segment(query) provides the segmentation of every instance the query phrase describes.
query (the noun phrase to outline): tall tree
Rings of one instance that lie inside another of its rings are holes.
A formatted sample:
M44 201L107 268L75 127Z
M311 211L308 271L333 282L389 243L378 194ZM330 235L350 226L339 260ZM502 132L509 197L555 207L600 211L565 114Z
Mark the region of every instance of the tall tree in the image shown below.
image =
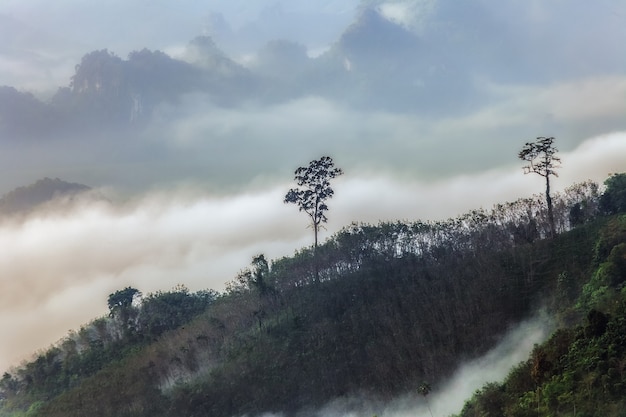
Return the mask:
M561 159L555 155L559 150L553 145L555 137L539 137L533 142L527 142L517 156L522 160L529 163L523 167L525 174L531 173L535 173L545 178L546 184L546 189L545 193L550 227L550 233L553 238L556 233L551 194L550 196L550 176L559 176L555 170L560 167Z
M314 160L310 162L308 167L300 167L296 169L294 178L297 184L300 188L293 188L288 191L284 199L284 203L296 203L299 207L299 211L303 211L311 218L311 225L314 231L314 257L316 258L318 245L318 233L322 223L326 223L328 220L325 213L328 209L326 202L327 199L332 198L334 192L330 185L330 180L344 173L340 168L336 168L331 157L323 156L318 160ZM315 264L316 282L318 279L318 267L316 259Z

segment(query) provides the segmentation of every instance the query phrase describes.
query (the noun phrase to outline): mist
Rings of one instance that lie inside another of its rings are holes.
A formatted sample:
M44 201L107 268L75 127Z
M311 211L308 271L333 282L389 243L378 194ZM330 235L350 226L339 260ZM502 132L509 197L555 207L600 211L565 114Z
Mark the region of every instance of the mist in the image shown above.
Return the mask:
M337 398L317 410L302 410L297 414L301 417L342 417L365 416L394 417L445 417L460 413L466 400L470 399L474 393L488 383L502 382L513 368L522 362L528 360L534 346L546 340L554 328L552 322L545 314L538 312L535 316L518 324L501 337L496 346L485 354L460 365L451 377L440 385L431 387L433 389L426 397L419 394L417 388L412 392L398 397L390 401L375 400L371 396L365 395ZM262 417L281 417L282 413L266 414Z

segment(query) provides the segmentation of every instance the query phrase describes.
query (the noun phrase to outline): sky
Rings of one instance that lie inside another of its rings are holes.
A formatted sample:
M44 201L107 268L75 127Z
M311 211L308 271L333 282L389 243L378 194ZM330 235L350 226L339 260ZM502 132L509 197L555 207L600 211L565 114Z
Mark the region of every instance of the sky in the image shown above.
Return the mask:
M326 98L309 96L263 106L219 107L193 94L176 105L157 108L160 116L122 152L114 145L72 142L67 148L40 142L1 147L0 195L47 176L89 185L108 198L46 207L20 220L0 220L0 372L107 312L107 294L130 285L146 294L184 284L192 290L221 289L260 252L274 260L313 243L305 214L282 202L285 192L293 186L293 170L323 155L330 155L346 174L336 179L324 239L353 222L444 219L543 192L543 178L524 175L517 154L523 144L539 136L555 136L563 166L552 184L556 191L589 179L602 183L610 173L626 171L626 58L614 52L626 43L626 3L617 0L561 2L481 0L483 14L468 15L463 25L482 39L493 39L502 54L497 78L473 73L472 80L489 98L462 112L427 114L376 109L356 109ZM3 0L0 5L0 82L45 99L69 80L84 53L106 48L122 57L144 47L161 50L176 57L196 35L211 35L232 57L248 57L269 40L285 37L305 45L312 56L331 46L356 17L363 2L344 0L275 2L243 0L234 1L152 0L94 2L79 0ZM371 1L386 17L434 43L443 36L455 36L453 1ZM516 77L507 78L507 61L516 54L538 60L523 60L529 68L515 69ZM468 36L465 60L482 61L485 45L475 45ZM549 69L537 77L536 66Z

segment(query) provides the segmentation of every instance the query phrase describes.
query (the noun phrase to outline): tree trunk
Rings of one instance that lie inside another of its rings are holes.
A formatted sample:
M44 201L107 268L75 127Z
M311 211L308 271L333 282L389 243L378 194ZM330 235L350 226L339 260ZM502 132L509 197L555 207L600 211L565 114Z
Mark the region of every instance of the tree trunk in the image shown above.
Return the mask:
M552 204L552 200L550 194L550 189L549 172L547 172L545 178L546 176L546 199L548 211L549 224L550 228L550 237L554 238L556 236L555 223Z
M319 223L314 222L313 226L314 228L314 248L313 257L315 274L314 281L315 284L319 284L319 269L317 256L318 242L318 235Z

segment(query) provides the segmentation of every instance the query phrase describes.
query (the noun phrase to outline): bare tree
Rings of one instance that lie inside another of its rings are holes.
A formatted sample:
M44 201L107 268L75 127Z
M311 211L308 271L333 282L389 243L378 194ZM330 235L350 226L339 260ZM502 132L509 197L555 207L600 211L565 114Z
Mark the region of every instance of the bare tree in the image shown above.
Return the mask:
M322 223L327 223L327 218L325 213L328 209L326 202L327 199L332 198L334 192L330 185L330 180L344 173L341 169L335 167L332 158L324 156L318 160L314 160L310 162L308 167L299 167L295 172L295 181L300 188L293 188L288 191L284 199L284 203L294 203L298 205L300 211L304 211L311 219L311 225L314 231L314 258L317 254L318 240L318 233ZM316 259L315 264L316 282L318 279L318 268Z
M525 174L531 173L535 173L545 178L546 182L546 190L545 194L548 211L548 215L550 226L550 232L552 237L556 236L555 224L552 203L552 199L550 193L550 176L558 176L555 169L560 168L561 159L554 155L559 151L553 144L555 137L538 137L534 142L527 142L517 156L522 160L529 163L523 167Z

